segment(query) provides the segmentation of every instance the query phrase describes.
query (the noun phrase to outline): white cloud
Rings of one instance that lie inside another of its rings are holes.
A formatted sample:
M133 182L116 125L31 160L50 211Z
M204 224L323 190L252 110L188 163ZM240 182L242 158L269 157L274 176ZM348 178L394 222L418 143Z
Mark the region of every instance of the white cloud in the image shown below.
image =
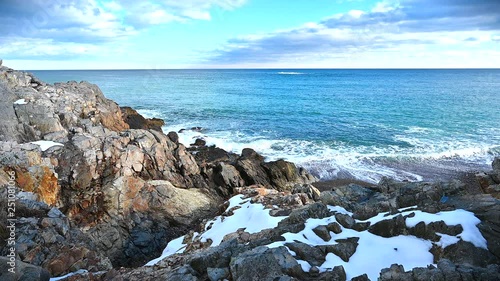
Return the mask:
M431 6L428 0L408 0L401 5L395 1L385 1L378 3L369 11L354 10L341 14L337 14L316 23L306 23L299 27L265 34L243 36L229 41L227 45L215 51L207 62L218 67L236 65L255 65L260 63L269 67L360 67L374 67L373 62L377 62L380 67L402 67L399 62L409 63L408 67L414 65L419 68L424 61L430 67L457 67L462 61L456 59L456 53L469 53L468 60L463 60L463 67L491 65L491 60L477 54L478 47L486 51L492 48L491 45L481 45L494 38L493 32L500 30L500 25L496 26L492 16L489 1L482 0L475 4L457 0L449 0L447 5L436 3ZM427 54L432 53L432 60L417 60L414 51ZM455 14L450 12L466 8L471 5L475 6L470 13ZM425 4L429 4L429 8L424 11L420 9ZM476 7L482 4L484 9ZM478 60L472 60L475 55ZM495 18L500 19L499 14ZM440 61L444 64L439 66Z

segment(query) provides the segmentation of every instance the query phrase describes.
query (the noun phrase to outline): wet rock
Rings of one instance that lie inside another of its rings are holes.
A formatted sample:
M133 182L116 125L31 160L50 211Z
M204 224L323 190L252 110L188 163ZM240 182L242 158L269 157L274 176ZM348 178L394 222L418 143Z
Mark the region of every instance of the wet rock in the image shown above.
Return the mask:
M244 186L245 182L244 181L235 167L231 165L220 162L214 170L214 179L215 183L221 186L224 186L232 188L236 187L240 187ZM226 196L232 193L231 189L226 195Z
M209 165L207 164L211 164L215 165L220 162L224 162L227 163L235 161L239 156L236 154L229 152L217 147L213 146L204 146L200 147L190 147L189 150L195 152L194 156L199 166L202 167Z
M154 118L150 119L145 118L135 110L130 107L120 107L124 121L128 124L130 129L149 129L158 131L162 131L161 127L165 124L163 120L158 118Z
M177 133L175 132L169 132L167 135L167 136L173 143L178 144L179 144L179 137Z
M202 139L198 138L197 138L194 143L194 144L191 145L196 146L204 146L206 145L206 141Z
M266 163L264 166L266 169L272 184L277 187L278 190L291 189L292 187L288 184L291 182L295 182L298 178L297 169L293 163L282 160Z
M269 179L266 172L262 166L261 167L261 162L258 162L253 159L249 159L241 157L235 164L236 169L240 172L241 177L245 180L245 185L265 185L263 186L269 185Z
M492 163L492 167L494 172L499 173L500 173L500 157L495 157L495 158Z
M260 162L264 161L264 157L259 154L254 150L250 148L244 148L242 151L241 155L241 159L246 159L255 161Z

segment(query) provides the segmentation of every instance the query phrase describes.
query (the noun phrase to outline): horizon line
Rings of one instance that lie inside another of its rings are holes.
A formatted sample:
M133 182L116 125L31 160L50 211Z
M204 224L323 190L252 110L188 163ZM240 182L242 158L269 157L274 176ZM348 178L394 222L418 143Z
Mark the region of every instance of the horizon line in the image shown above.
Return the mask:
M410 67L406 68L375 68L367 67L365 68L118 68L114 69L110 68L109 69L105 68L73 69L19 69L19 71L126 71L149 70L154 70L152 71L161 70L500 70L500 67L435 67L428 67L430 68L422 67L418 67L414 68Z

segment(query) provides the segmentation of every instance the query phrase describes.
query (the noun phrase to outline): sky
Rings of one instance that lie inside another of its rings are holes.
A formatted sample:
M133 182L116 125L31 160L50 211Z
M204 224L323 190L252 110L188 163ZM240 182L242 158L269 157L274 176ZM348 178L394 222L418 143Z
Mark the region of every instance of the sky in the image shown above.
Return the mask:
M0 0L0 59L9 67L28 70L51 69L158 69L181 68L481 68L500 67L500 0L276 0L41 0Z

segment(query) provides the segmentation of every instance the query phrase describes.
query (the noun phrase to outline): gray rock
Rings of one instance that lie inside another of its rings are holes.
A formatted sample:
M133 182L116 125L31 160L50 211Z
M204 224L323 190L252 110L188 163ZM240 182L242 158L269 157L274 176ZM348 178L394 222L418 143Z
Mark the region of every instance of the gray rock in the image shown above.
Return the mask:
M3 280L7 281L11 280L22 281L47 281L50 279L50 275L48 271L44 268L23 262L19 260L14 259L15 269L15 273L10 272L11 266L11 260L7 257L0 257L0 280Z
M60 210L54 207L52 208L51 208L47 215L50 218L62 218L66 217Z
M230 274L230 269L228 268L207 268L207 274L210 281L218 281L226 279L228 279L228 278Z
M411 280L412 278L412 273L410 272L405 272L404 268L402 265L393 264L390 268L382 269L380 276L378 280L383 281L389 281L387 280L396 281L404 281Z
M367 274L362 274L364 275L357 276L352 278L351 281L370 281L370 279L369 279Z
M355 221L352 217L346 214L337 213L335 216L336 219L339 224L346 228L352 229L356 222Z
M171 141L175 143L175 144L179 144L179 138L177 133L172 131L173 132L169 132L167 135Z
M406 228L406 223L404 217L401 215L394 217L395 218L380 221L369 227L368 231L376 235L383 237L392 237L400 235L406 235L408 232Z
M324 254L325 255L329 253L332 253L336 255L342 259L343 261L348 262L350 258L356 251L358 244L359 239L358 237L355 237L351 238L334 240L339 244L331 245L326 245L318 246L318 248L322 250Z
M442 255L438 257L435 256L436 259L446 259L456 264L467 264L475 266L484 267L490 264L494 264L500 262L493 254L486 250L481 248L476 248L471 242L460 241L456 243L447 247L442 251ZM439 269L439 262L438 267Z
M492 167L494 172L499 173L500 173L500 157L495 157L494 161L492 163Z
M333 222L331 223L326 226L328 230L334 232L336 234L338 234L342 232L342 229L339 223L335 222Z
M285 232L297 232L305 228L304 222L309 218L323 218L327 217L331 215L331 213L327 207L327 206L319 202L317 202L294 210L290 213L288 217L278 223L278 228Z
M200 280L197 276L196 272L189 266L185 265L183 266L173 270L167 274L166 273L165 280L174 281L198 281Z
M225 186L231 188L244 186L245 182L240 175L240 174L234 166L221 162L216 167L214 170L215 175L214 176L215 183L221 186Z
M325 261L325 254L318 248L309 245L305 243L298 242L294 242L292 243L286 243L285 246L287 246L291 251L295 252L298 258L306 261L313 266L318 266L322 265Z
M301 267L294 258L293 258L285 247L274 248L270 249L266 247L258 247L249 251L242 253L231 260L230 267L232 276L234 281L255 280L272 280L287 275L292 277L304 275Z
M321 193L317 188L310 184L306 184L300 185L302 184L297 184L293 187L292 192L292 194L300 193L304 193L307 194L308 198L313 200L316 201L320 200L320 197Z
M228 268L232 257L237 255L249 249L243 245L237 243L236 239L226 241L222 242L219 246L206 249L203 251L194 253L189 259L188 262L192 268L194 268L197 272L202 273L207 272L208 268Z
M326 226L322 225L313 229L313 232L325 241L330 241L331 238L330 231Z

